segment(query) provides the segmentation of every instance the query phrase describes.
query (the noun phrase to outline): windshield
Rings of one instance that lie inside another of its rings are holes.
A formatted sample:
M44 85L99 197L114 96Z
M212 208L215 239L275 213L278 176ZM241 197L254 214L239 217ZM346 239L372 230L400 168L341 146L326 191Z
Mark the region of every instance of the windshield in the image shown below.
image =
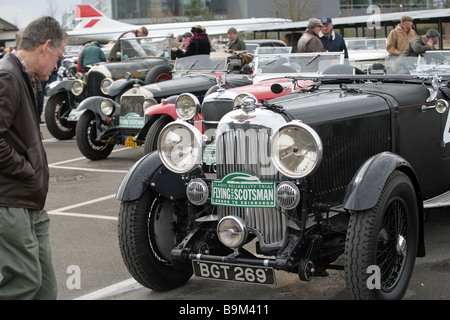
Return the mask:
M223 72L227 71L227 62L228 56L200 55L195 55L176 59L175 65L174 72L179 73L208 73Z
M121 43L121 52L122 60L124 60L138 56L135 47L137 45L141 47L149 57L161 57L170 58L170 37L154 37L134 38L130 38L120 39Z
M387 39L385 38L367 39L355 38L357 39L347 39L345 40L346 44L348 50L385 50L387 45Z
M355 78L381 78L372 76L375 75L385 79L387 74L391 79L410 79L419 78L428 79L432 77L444 77L450 80L450 51L432 50L434 51L427 51L423 56L413 57L409 57L401 56L397 57L391 56L381 59L374 59L369 63L365 60L360 60L350 59L340 60L336 57L327 57L324 53L309 58L301 57L295 62L290 58L281 56L276 57L259 57L259 67L258 72L262 75L266 72L287 72L289 76L293 76L299 78L307 78L311 79L311 77L332 79L336 77L340 79L344 76L358 76ZM293 72L288 70L297 70L297 75Z
M292 47L263 47L259 46L255 51L254 53L255 55L278 54L287 54L291 53L292 49Z
M314 75L320 74L329 68L335 65L340 65L344 63L344 55L341 53L298 53L296 54L279 54L259 55L255 57L254 71L255 77L254 83L255 82L270 78L278 77L286 75L292 75L301 74L305 76L309 74Z

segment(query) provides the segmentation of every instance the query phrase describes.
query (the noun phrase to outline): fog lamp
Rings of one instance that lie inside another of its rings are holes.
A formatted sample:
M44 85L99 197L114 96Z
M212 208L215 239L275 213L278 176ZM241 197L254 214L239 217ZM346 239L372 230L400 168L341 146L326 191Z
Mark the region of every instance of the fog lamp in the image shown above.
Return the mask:
M248 233L248 229L245 223L241 218L234 216L226 216L219 221L217 228L217 234L220 241L226 246L230 248L237 248L243 245L247 239Z

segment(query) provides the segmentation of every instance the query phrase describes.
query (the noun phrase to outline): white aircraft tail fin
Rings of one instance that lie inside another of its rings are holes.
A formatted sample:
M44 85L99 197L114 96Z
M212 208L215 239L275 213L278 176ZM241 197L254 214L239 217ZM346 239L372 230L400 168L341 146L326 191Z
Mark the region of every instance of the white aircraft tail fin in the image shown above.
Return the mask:
M90 5L77 5L75 15L75 24L74 29L80 30L81 29L89 30L90 29L98 29L102 28L107 29L124 28L124 27L132 29L131 25L114 20L108 17Z

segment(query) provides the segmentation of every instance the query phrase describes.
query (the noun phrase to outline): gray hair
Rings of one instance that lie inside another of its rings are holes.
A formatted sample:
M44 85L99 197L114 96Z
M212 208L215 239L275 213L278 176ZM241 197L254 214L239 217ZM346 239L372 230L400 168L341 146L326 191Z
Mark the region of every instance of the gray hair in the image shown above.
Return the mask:
M428 39L432 38L435 39L433 38L438 38L440 37L440 33L437 30L433 29L429 29L426 34L426 38Z
M27 50L29 51L43 44L48 40L51 40L52 47L59 47L68 37L66 32L61 26L57 20L50 16L46 16L37 19L33 21L28 25L24 31L19 45L19 49Z

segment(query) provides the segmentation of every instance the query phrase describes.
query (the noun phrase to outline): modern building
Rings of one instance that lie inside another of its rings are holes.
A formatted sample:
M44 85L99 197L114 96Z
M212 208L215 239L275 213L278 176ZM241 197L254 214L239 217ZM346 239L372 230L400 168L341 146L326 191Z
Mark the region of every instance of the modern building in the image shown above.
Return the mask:
M82 4L93 4L97 9L113 19L137 25L143 24L176 22L194 20L231 19L273 17L286 18L295 21L304 21L312 17L328 16L333 17L343 17L370 14L366 10L371 6L376 5L382 13L442 8L446 0L306 0L289 5L290 1L284 0L132 0L82 0ZM69 13L73 14L73 7Z
M289 8L286 4L287 0L135 0L131 1L127 0L83 0L82 3L94 5L98 9L113 19L138 25L141 24L183 21L189 21L189 8L193 3L195 8L207 8L208 15L197 16L194 20L221 19L235 19L273 17L285 18L295 20L299 18L303 20L307 19L312 16L320 17L324 15L333 16L338 16L340 11L339 0L307 0L307 7L302 9L295 7Z

